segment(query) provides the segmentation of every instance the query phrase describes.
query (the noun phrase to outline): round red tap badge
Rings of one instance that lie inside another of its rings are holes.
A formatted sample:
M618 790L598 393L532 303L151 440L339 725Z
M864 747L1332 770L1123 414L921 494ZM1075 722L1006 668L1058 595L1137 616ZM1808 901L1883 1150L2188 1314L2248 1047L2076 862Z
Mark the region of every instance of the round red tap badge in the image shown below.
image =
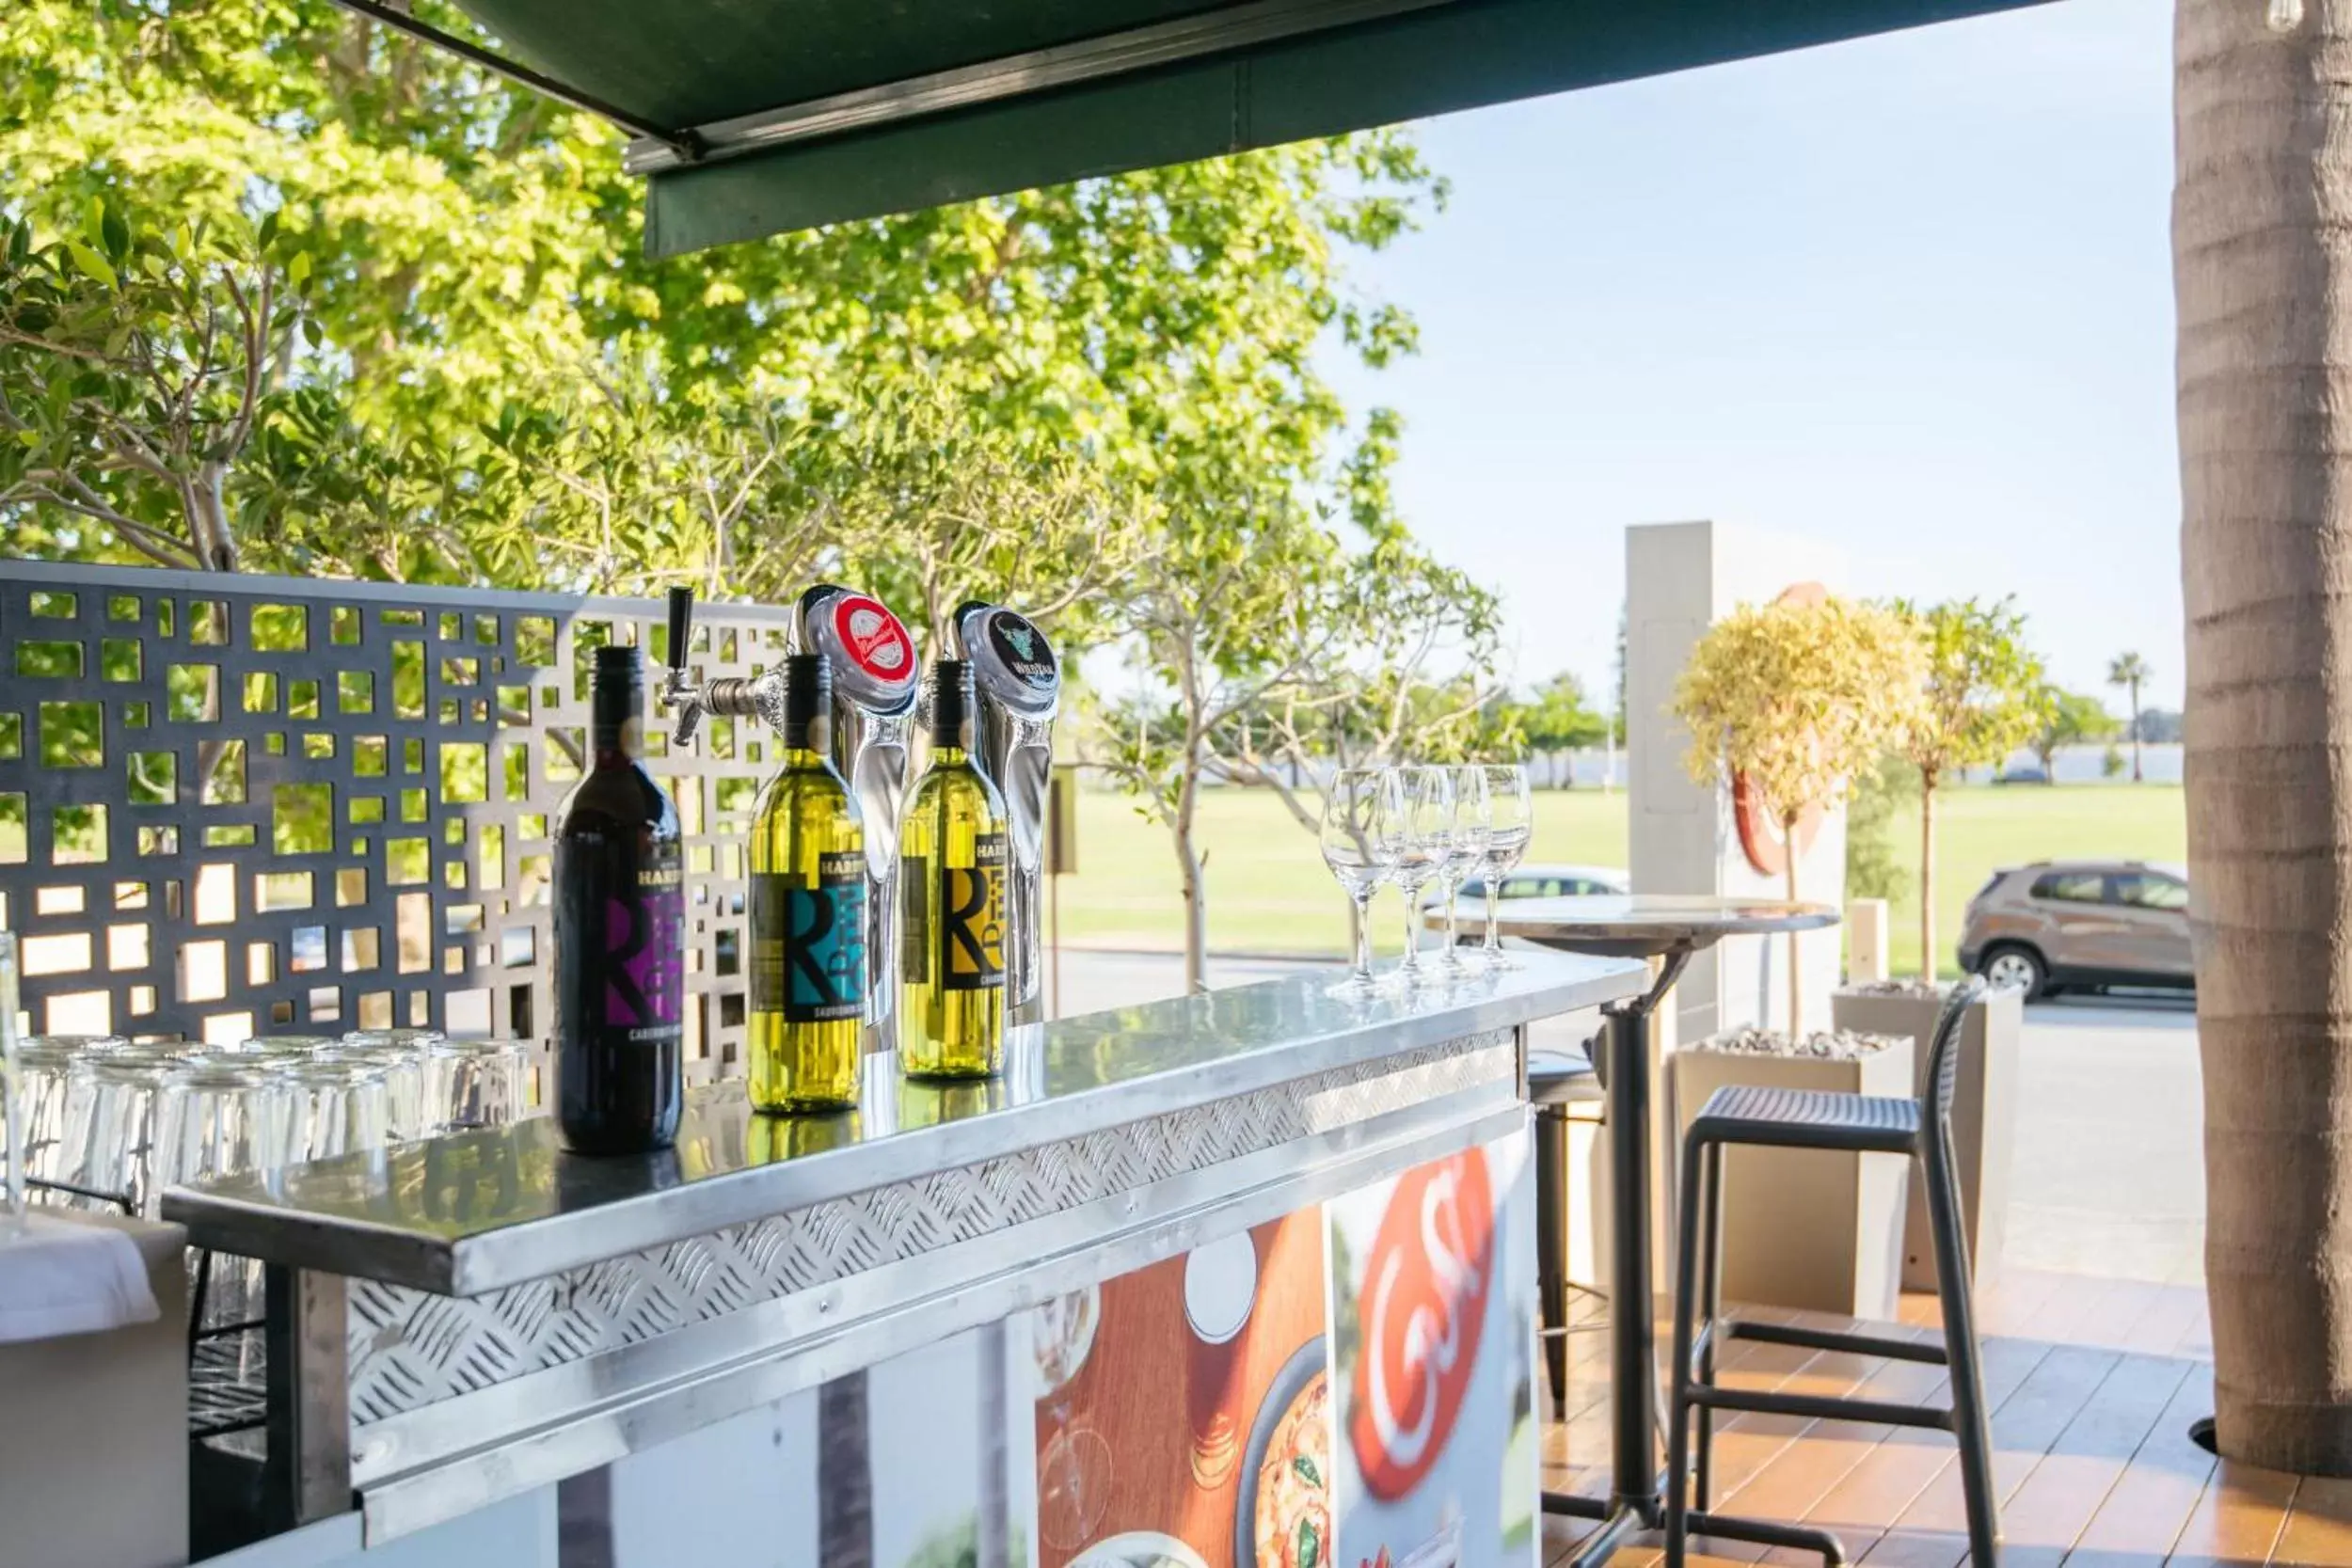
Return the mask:
M834 611L835 632L846 654L868 673L883 681L905 678L913 670L914 655L910 638L898 619L876 599L861 594L846 594L836 601Z
M1476 1361L1495 1261L1493 1200L1484 1155L1473 1149L1420 1166L1399 1180L1364 1265L1358 1303L1361 1334L1355 1380L1351 1438L1367 1488L1376 1497L1393 1500L1410 1493L1440 1457L1456 1421Z

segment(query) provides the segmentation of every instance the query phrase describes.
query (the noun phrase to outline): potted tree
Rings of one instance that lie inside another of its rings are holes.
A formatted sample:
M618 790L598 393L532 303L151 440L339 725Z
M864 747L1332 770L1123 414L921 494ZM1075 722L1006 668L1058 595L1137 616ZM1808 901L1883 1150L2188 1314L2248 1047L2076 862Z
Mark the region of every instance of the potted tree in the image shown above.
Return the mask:
M1673 708L1693 736L1687 762L1694 780L1740 789L1793 844L1805 814L1832 808L1915 721L1925 685L1925 655L1916 625L1892 610L1831 597L1740 608L1701 637L1677 685ZM1733 1299L1856 1316L1891 1317L1898 1304L1909 1170L1899 1158L1740 1147L1727 1153L1723 1290ZM1915 1052L1909 1037L1804 1032L1799 936L1789 935L1787 1030L1734 1030L1684 1048L1672 1058L1675 1102L1684 1125L1718 1086L1740 1085L1901 1096L1913 1087ZM1791 852L1785 872L1790 900L1803 897L1799 855Z
M1920 782L1919 916L1920 968L1916 979L1851 988L1833 998L1833 1016L1839 1029L1912 1037L1919 1071L1945 994L1936 975L1940 951L1936 917L1936 802L1939 786L1963 768L1997 765L2051 723L2053 700L2041 660L2025 644L2023 617L2007 599L1987 605L1972 599L1927 607L1897 606L1918 628L1927 661L1923 697L1896 748L1916 768ZM1998 1270L2013 1137L2013 1092L2023 1001L2013 993L1994 992L1970 1008L1965 1022L1953 1105L1954 1144L1971 1254L1980 1279ZM1933 1290L1936 1275L1923 1192L1913 1192L1905 1232L1903 1283L1910 1290Z

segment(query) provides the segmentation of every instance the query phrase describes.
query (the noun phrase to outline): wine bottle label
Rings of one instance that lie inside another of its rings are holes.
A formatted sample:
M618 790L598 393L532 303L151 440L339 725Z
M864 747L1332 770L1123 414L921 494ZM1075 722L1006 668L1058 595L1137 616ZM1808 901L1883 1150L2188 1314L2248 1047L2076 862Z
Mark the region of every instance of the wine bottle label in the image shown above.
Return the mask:
M752 1010L781 1013L787 1022L822 1022L863 1017L866 989L865 923L866 903L866 863L863 850L820 854L815 885L805 885L795 873L762 873L753 877L753 951L749 987Z
M684 905L682 869L674 843L665 854L659 850L637 873L635 888L615 889L605 900L603 1028L608 1037L619 1034L633 1045L675 1042L682 1035Z
M944 868L940 880L939 940L941 946L941 988L950 990L992 989L1004 986L1004 871L1006 861L1006 836L1001 832L981 834L977 838L974 866Z

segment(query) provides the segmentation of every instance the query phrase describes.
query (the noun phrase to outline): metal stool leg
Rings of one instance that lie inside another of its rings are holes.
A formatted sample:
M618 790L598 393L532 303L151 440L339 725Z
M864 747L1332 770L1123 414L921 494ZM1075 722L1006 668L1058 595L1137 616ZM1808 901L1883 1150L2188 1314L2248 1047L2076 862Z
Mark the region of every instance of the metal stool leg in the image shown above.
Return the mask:
M1722 1188L1724 1164L1729 1151L1722 1145L1710 1144L1706 1147L1704 1167L1704 1224L1701 1260L1700 1323L1704 1337L1699 1353L1697 1381L1705 1386L1714 1383L1718 1335L1722 1322L1721 1298L1723 1227ZM1702 1513L1712 1506L1711 1467L1715 1413L1711 1406L1702 1406L1697 1413L1694 1505Z
M1920 1162L1928 1184L1929 1207L1950 1377L1953 1431L1959 1447L1973 1568L1997 1568L1999 1530L1988 1422L1983 1403L1979 1344L1974 1325L1972 1279L1959 1185L1948 1148L1931 1145Z
M1567 1341L1570 1292L1567 1277L1567 1211L1566 1195L1568 1130L1565 1116L1556 1107L1545 1106L1536 1114L1537 1244L1540 1310L1547 1365L1552 1388L1554 1419L1566 1419Z
M1708 1146L1696 1138L1685 1140L1677 1241L1677 1252L1675 1295L1675 1328L1668 1381L1668 1445L1664 1490L1665 1560L1669 1568L1683 1568L1687 1547L1692 1373L1696 1318L1701 1306L1698 1259L1703 1237L1702 1209L1705 1194L1702 1170L1708 1152Z

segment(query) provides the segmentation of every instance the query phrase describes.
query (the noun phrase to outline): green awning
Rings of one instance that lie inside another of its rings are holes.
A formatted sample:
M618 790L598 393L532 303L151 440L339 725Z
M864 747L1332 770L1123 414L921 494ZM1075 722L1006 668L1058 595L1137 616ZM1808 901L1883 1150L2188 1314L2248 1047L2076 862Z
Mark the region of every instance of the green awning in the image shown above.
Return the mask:
M658 255L1088 177L1184 161L2013 8L2035 0L1258 0L1218 7L1176 0L461 0L516 57L664 135L632 144L630 165L650 175L648 246Z

